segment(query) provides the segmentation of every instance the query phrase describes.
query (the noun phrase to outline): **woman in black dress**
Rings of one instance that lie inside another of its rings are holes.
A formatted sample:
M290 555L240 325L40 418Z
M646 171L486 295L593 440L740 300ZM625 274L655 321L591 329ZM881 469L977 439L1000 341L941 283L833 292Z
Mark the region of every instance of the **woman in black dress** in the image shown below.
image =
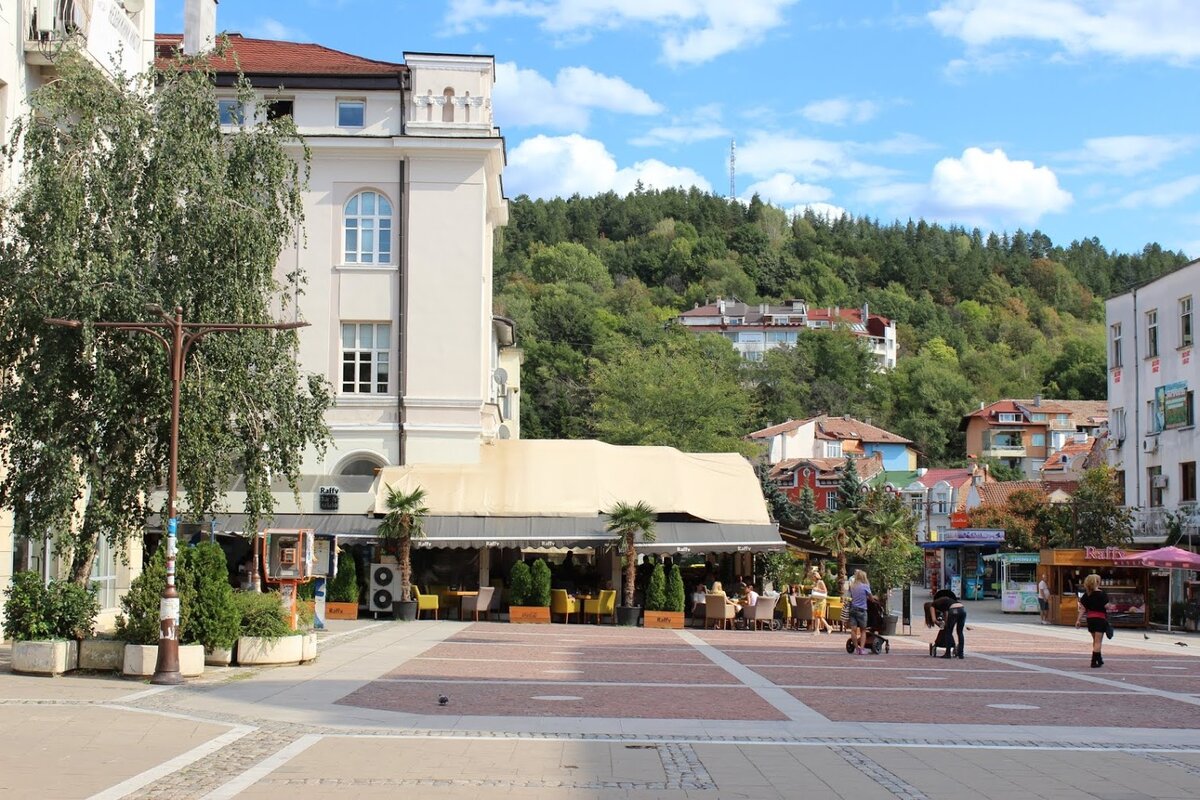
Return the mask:
M927 627L938 627L938 616L944 620L941 631L931 647L931 654L935 654L938 648L947 648L943 658L951 658L956 655L960 659L964 658L965 641L963 632L966 619L966 611L961 601L950 590L944 590L936 595L934 600L925 604L924 608ZM954 634L957 634L957 648L954 647Z
M1079 598L1080 612L1075 628L1085 621L1092 638L1092 653L1091 668L1102 667L1101 645L1108 627L1107 612L1108 596L1100 587L1100 575L1090 574L1083 580L1084 594Z

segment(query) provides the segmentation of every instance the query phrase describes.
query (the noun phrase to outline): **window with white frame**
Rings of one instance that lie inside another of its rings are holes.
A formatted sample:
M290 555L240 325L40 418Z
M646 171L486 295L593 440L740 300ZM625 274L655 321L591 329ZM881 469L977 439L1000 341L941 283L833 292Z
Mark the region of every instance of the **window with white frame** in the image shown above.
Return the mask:
M1159 355L1158 338L1158 327L1157 310L1146 311L1146 329L1147 333L1146 352L1146 357L1156 357Z
M342 323L342 371L341 392L348 394L385 394L389 391L390 369L390 323Z
M337 127L360 128L364 127L365 113L365 100L337 100Z
M95 593L101 609L108 609L115 608L118 602L117 593L117 574L116 553L107 540L102 534L99 539L95 556L93 560L90 578L90 585Z
M1022 416L1018 413L1002 412L998 414L998 421L1001 423L1016 423L1022 421Z
M835 491L829 491L826 495L826 510L834 511L838 509L838 493Z
M948 490L942 490L934 493L931 508L931 513L944 515L949 513L950 501L950 494Z
M231 126L243 124L245 115L241 101L234 98L222 98L217 101L218 109L219 123L224 126Z
M1111 367L1115 369L1123 366L1122 353L1122 327L1120 323L1116 323L1111 326Z
M1109 425L1110 429L1110 436L1119 441L1123 441L1126 436L1126 417L1124 408L1113 408Z
M344 205L344 261L348 264L390 264L392 259L392 204L383 194L367 189L352 196Z
M1180 336L1180 347L1190 347L1193 343L1192 304L1192 297L1188 296L1179 300Z
M842 441L825 441L824 453L826 458L830 458L841 457L843 454Z

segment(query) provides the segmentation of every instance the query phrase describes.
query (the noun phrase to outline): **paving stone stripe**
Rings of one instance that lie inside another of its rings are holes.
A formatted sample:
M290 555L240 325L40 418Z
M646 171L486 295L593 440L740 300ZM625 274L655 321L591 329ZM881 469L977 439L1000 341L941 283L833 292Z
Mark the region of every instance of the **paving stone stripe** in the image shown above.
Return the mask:
M1190 774L1200 776L1200 765L1192 764L1163 754L1158 752L1138 752L1136 755L1154 763L1174 767L1182 770Z
M925 794L867 756L856 749L851 747L831 747L832 751L894 796L906 800L930 800Z

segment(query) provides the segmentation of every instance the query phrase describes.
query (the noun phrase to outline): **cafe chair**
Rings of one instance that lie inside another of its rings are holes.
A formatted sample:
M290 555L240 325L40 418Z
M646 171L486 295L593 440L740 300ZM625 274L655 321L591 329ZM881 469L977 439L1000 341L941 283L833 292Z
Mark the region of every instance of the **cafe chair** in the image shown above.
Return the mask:
M594 599L588 599L584 601L584 612L585 618L595 615L595 620L598 625L602 616L611 616L615 625L615 612L616 590L601 590L598 597Z
M804 623L806 629L811 630L814 624L813 599L809 597L799 597L796 602L795 615L796 628L800 630L800 624Z
M565 589L554 589L551 593L551 604L550 609L551 615L560 614L564 615L564 622L569 624L570 614L579 612L579 604L577 600L569 595Z
M418 603L418 619L422 611L433 611L433 619L437 620L440 606L440 601L438 596L434 594L422 594L415 583L411 585L414 600Z
M760 596L754 606L748 609L748 615L746 620L755 630L759 630L765 624L767 630L771 630L775 625L774 614L776 604L773 598L765 597Z
M717 627L724 629L727 622L731 625L734 618L735 608L727 602L726 595L722 594L707 594L705 605L705 627Z
M486 619L490 620L490 610L496 587L481 587L477 595L462 597L461 613L460 615L463 619L468 612L474 612L474 621L478 622L480 613L484 614Z

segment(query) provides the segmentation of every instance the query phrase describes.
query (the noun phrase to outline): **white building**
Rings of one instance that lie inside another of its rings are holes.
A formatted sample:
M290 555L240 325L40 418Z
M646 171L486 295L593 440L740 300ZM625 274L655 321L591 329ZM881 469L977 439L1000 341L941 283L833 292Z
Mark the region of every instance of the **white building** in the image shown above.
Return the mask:
M1196 352L1194 298L1200 295L1200 259L1107 301L1108 350L1109 462L1118 472L1124 490L1125 504L1138 513L1140 541L1159 542L1167 533L1168 517L1182 513L1185 529L1197 534L1197 463L1200 459L1200 442L1195 427L1195 390L1200 378L1200 353Z

